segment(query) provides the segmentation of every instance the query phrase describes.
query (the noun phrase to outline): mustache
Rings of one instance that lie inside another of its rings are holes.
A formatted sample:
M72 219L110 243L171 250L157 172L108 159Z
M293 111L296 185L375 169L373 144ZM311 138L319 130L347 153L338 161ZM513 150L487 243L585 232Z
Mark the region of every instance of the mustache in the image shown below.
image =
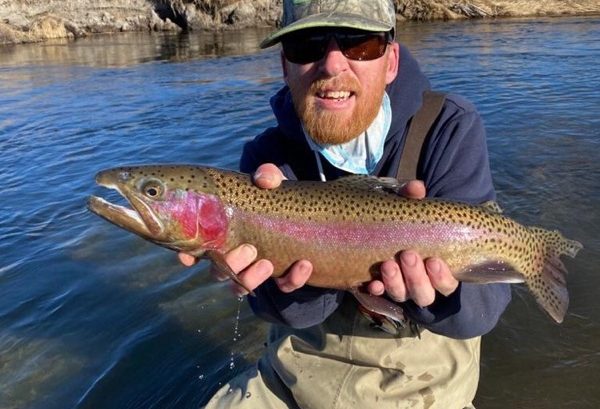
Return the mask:
M335 78L319 79L315 80L311 85L309 90L309 94L315 94L319 92L330 90L338 90L349 91L355 94L360 94L361 90L361 86L359 82L355 79L351 77L333 77Z

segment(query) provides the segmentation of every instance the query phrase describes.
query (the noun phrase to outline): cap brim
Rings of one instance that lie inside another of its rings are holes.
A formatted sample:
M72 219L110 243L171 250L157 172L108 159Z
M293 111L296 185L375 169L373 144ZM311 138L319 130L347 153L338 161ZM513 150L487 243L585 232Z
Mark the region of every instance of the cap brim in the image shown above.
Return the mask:
M313 15L295 22L271 34L260 43L260 48L267 48L274 45L280 41L282 36L297 31L310 28L329 27L350 28L368 31L385 32L394 29L394 27L375 20L370 19L358 16L354 14L334 14L334 15L322 13Z

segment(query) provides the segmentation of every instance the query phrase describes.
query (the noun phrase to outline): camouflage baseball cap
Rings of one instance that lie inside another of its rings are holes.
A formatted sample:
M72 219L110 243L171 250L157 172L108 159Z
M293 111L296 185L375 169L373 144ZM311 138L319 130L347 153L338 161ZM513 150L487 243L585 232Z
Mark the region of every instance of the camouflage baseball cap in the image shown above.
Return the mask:
M319 27L337 27L352 28L369 31L376 31L380 32L389 31L395 28L396 19L394 5L392 0L283 0L282 28L272 34L262 41L260 48L267 48L279 42L284 35L298 30Z

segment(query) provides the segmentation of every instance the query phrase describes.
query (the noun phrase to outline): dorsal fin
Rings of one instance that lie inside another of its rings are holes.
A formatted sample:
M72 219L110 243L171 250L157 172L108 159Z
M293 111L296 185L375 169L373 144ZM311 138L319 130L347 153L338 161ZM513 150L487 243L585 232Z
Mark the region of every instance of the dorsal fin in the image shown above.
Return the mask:
M392 177L380 177L364 175L350 175L342 177L331 182L339 185L351 187L355 189L368 191L369 192L378 192L399 194L404 184L399 182L398 180Z
M501 214L503 213L503 210L497 202L492 200L481 203L480 206L486 209L491 212Z

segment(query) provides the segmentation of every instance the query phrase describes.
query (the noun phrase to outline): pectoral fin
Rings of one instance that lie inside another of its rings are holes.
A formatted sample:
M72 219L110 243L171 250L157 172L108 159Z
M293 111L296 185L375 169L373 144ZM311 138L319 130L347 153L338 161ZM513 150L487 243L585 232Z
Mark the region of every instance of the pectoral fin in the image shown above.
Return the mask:
M200 257L210 260L215 268L221 273L227 275L231 279L237 284L244 288L250 295L255 296L254 292L245 286L239 279L237 275L229 266L225 261L223 254L217 251L213 250L208 250Z

